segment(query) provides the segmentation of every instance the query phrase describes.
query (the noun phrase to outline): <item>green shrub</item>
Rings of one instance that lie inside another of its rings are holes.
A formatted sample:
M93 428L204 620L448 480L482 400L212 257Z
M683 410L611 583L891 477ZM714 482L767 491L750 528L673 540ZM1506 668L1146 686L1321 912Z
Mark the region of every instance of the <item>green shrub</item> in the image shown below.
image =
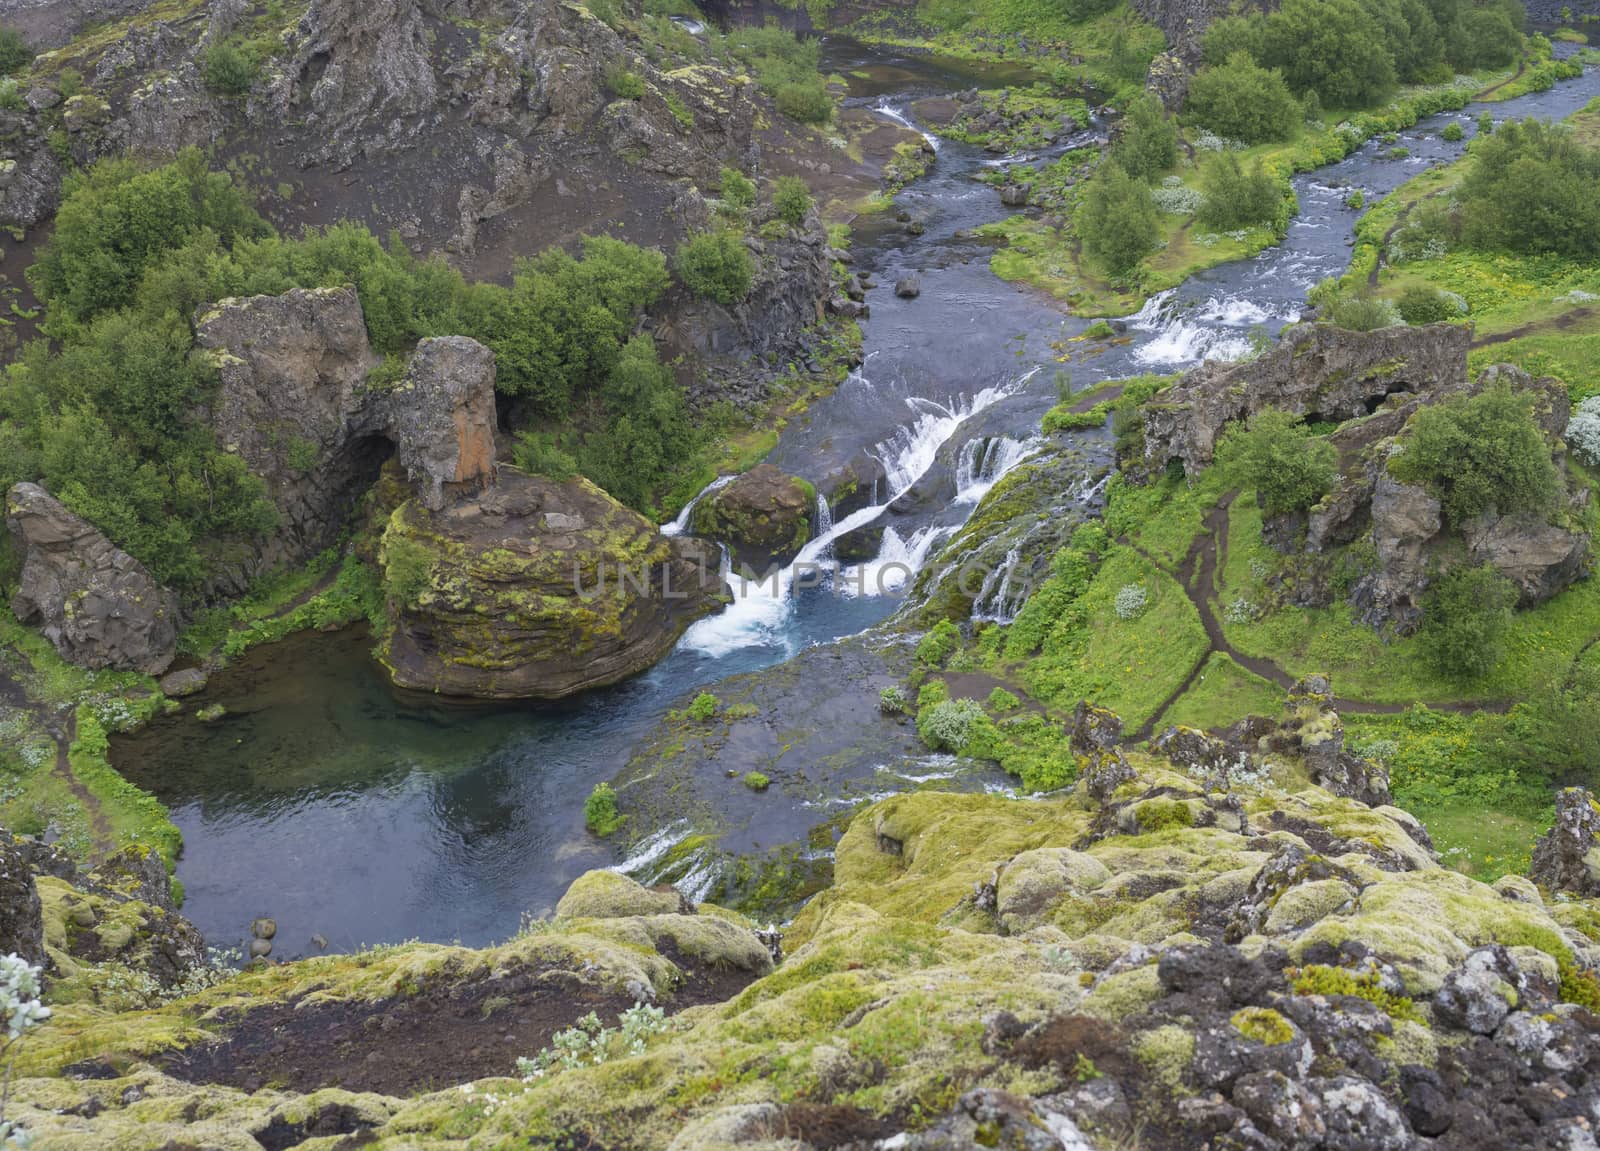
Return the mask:
M1547 515L1555 509L1561 483L1548 445L1533 416L1533 397L1514 392L1503 381L1473 397L1460 397L1421 409L1408 424L1410 434L1400 452L1390 457L1389 472L1403 482L1422 485L1441 501L1447 520L1458 528L1476 516L1489 512Z
M735 168L725 166L721 170L719 179L720 193L724 202L735 209L746 210L754 205L757 195L757 189L755 183Z
M1014 711L1021 706L1021 702L1017 696L1003 687L996 686L991 692L986 702L989 709L1001 713Z
M1167 115L1159 100L1149 93L1141 92L1130 104L1124 121L1122 135L1113 151L1118 161L1131 177L1148 183L1177 162L1177 127Z
M1254 144L1292 138L1305 114L1302 105L1297 101L1279 72L1261 67L1248 55L1238 50L1223 64L1204 68L1191 79L1185 106L1199 124L1224 138Z
M879 694L878 709L883 715L903 715L907 710L908 703L903 689L896 684L882 689Z
M567 482L578 472L578 466L575 457L563 449L547 434L531 430L527 430L518 434L513 450L513 461L518 468L531 475L543 476L559 483Z
M1312 507L1328 492L1337 474L1337 450L1324 438L1312 436L1296 416L1278 409L1265 409L1252 416L1247 426L1233 425L1217 452L1219 461L1236 472L1242 483L1255 489L1260 507L1268 514L1289 513Z
M626 821L626 816L621 815L618 810L615 791L609 783L597 783L584 803L585 826L593 833L602 837L610 835Z
M754 273L752 260L740 234L729 230L696 234L680 244L676 252L675 267L684 284L697 295L728 305L738 302L748 293Z
M1398 311L1391 302L1362 292L1344 289L1337 280L1330 279L1318 284L1308 295L1308 301L1320 310L1320 319L1349 330L1367 332L1400 323Z
M608 90L618 99L635 100L643 99L646 89L645 82L640 76L619 64L608 69L605 76L605 83Z
M938 702L920 710L917 718L918 734L931 749L959 752L968 744L978 724L987 720L981 706L972 699L957 699Z
M1144 187L1133 180L1115 159L1104 162L1089 183L1074 219L1075 229L1083 244L1084 251L1114 275L1124 275L1132 271L1154 246L1160 234L1160 224L1155 204Z
M0 25L0 76L9 75L20 71L32 63L33 54L17 31L7 26Z
M824 124L831 119L833 112L832 99L822 79L818 77L811 81L796 83L787 83L778 88L775 97L776 106L780 113L798 122L810 124Z
M1461 124L1457 121L1452 121L1444 127L1441 133L1441 137L1444 141L1451 142L1460 142L1464 137L1464 130Z
M1298 92L1317 91L1323 101L1336 108L1366 108L1385 100L1398 81L1395 60L1386 43L1385 32L1359 0L1287 0L1264 24L1260 63L1279 69L1291 88Z
M1354 189L1346 195L1344 203L1347 208L1357 211L1361 210L1365 204L1365 197L1364 192L1360 189Z
M1199 222L1219 232L1272 223L1283 209L1284 197L1278 185L1257 160L1245 171L1235 153L1225 151L1209 160L1203 170L1201 184L1205 199L1197 215Z
M227 96L240 96L248 93L259 75L260 66L252 50L227 40L214 42L205 50L202 63L202 76L207 87L217 93Z
M749 771L742 778L743 784L752 791L765 791L770 785L770 778L764 773L757 771Z
M915 653L915 662L926 667L941 667L950 656L960 645L960 631L956 624L949 620L941 620L919 640Z
M385 593L391 603L401 608L415 608L422 597L430 589L435 556L425 545L392 529L385 533L380 552Z
M1402 294L1398 303L1399 313L1408 325L1422 325L1456 319L1460 314L1455 302L1450 296L1430 286L1418 284L1407 288Z
M698 722L706 722L714 717L719 706L719 701L713 693L703 692L697 695L686 710L688 717Z
M0 109L11 111L20 111L26 107L25 99L17 80L13 77L0 77Z
M1493 671L1504 657L1504 638L1511 625L1511 611L1518 597L1514 585L1491 567L1459 568L1436 580L1423 602L1423 620L1418 636L1424 653L1440 674L1466 681L1479 679Z
M795 176L781 176L775 182L773 192L773 205L778 217L793 227L801 227L812 206L812 199L804 182Z
M1491 134L1481 136L1472 149L1475 159L1461 185L1464 238L1474 246L1532 254L1551 253L1578 259L1600 258L1600 150L1584 146L1567 126L1530 120L1503 124Z
M695 125L695 118L692 110L688 107L677 93L669 92L664 96L664 101L669 111L684 130L692 130Z

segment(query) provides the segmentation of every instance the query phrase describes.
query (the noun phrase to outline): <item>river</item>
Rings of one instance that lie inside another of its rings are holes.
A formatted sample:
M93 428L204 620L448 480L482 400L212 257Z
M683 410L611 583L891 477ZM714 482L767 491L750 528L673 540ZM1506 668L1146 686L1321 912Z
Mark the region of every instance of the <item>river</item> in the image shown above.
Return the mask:
M884 475L867 507L838 518L819 508L819 532L802 557L826 568L838 543L855 530L884 528L876 561L840 576L855 594L837 594L827 586L746 596L723 614L695 624L667 660L634 681L563 704L490 709L422 703L389 690L361 632L301 635L254 651L216 678L207 700L227 706L227 718L207 725L179 715L113 742L118 769L168 804L186 842L177 872L186 889L185 912L214 945L240 942L257 915L278 920L278 957L416 938L478 945L513 934L523 913L547 913L573 877L617 860L583 828L581 805L595 783L614 777L641 736L698 686L785 660L805 647L862 631L892 612L902 579L966 518L989 485L1026 455L1043 413L1056 401L1057 344L1086 327L1047 299L999 280L988 269L989 246L968 236L972 227L1006 215L995 190L972 179L996 158L974 147L942 140L931 173L899 194L897 205L925 226L917 236L887 215L857 223L853 250L857 267L874 273L863 367L783 433L770 461L814 481L862 451L881 461ZM1280 246L1197 275L1128 319L1129 341L1071 364L1075 388L1143 371L1170 372L1208 356L1235 357L1249 349L1252 328L1272 333L1297 315L1309 287L1346 267L1357 213L1343 206L1353 186L1374 202L1429 164L1460 155L1439 129L1456 119L1471 137L1480 106L1427 119L1402 135L1409 158L1387 159L1376 140L1335 165L1295 179L1301 210ZM848 101L907 124L914 100L972 86L972 70L830 40L823 69L850 77ZM1591 68L1582 79L1489 107L1496 117L1566 117L1600 91L1600 73ZM913 272L922 278L921 297L902 301L892 285Z

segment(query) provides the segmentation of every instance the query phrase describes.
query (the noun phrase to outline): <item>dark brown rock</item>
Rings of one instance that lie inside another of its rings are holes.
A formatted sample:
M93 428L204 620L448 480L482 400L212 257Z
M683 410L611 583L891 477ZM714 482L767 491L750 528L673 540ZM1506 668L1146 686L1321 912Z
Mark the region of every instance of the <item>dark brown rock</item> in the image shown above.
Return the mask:
M7 523L22 559L20 579L10 607L20 622L39 629L67 661L81 666L161 674L175 657L177 605L174 595L156 582L143 565L110 542L98 529L73 513L36 483L19 483L12 488L7 499Z
M811 519L816 505L815 491L809 484L768 464L761 464L699 502L695 507L691 523L694 532L730 546L735 565L744 566L759 574L774 564L785 564L792 560L811 536Z

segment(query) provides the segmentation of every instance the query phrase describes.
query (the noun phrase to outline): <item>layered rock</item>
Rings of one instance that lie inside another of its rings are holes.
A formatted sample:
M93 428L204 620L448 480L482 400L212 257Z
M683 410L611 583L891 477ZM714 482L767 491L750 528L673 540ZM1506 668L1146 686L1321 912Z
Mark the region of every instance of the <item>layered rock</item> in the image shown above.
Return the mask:
M689 623L723 603L717 549L694 539L662 536L653 525L581 478L558 483L505 468L498 484L482 496L435 511L416 500L397 510L386 531L382 551L390 594L391 631L381 654L398 686L482 698L557 698L619 681L650 666L668 652Z
M1342 421L1371 413L1384 398L1399 392L1425 393L1466 379L1471 329L1460 325L1394 326L1363 334L1324 324L1303 324L1286 329L1278 343L1257 359L1236 363L1209 361L1185 374L1177 383L1144 406L1144 463L1150 471L1160 471L1176 460L1192 476L1211 462L1218 437L1228 424L1264 410L1279 409L1312 420Z
M1555 822L1549 831L1537 841L1532 857L1529 874L1534 881L1552 891L1569 893L1582 897L1600 896L1600 852L1597 848L1597 834L1600 830L1600 805L1590 791L1584 788L1564 788L1557 796Z
M761 574L774 564L784 565L794 558L810 537L812 516L816 508L815 488L797 477L786 475L770 464L761 464L699 501L690 519L693 532L717 540L730 548L734 565Z
M418 344L399 382L369 388L368 376L381 360L372 350L355 288L295 289L282 295L223 301L196 318L196 345L217 366L219 386L208 417L224 450L239 454L252 473L262 478L279 513L278 528L248 555L236 557L213 574L209 587L214 593L237 594L259 573L278 565L301 563L332 544L385 459L393 452L410 477L424 505L435 510L483 488L493 480L496 422L493 355L466 337L426 339Z
M157 583L146 568L35 483L15 484L6 498L7 523L23 563L11 607L19 621L40 631L68 662L91 668L111 668L157 675L166 670L175 655L178 614L176 596Z

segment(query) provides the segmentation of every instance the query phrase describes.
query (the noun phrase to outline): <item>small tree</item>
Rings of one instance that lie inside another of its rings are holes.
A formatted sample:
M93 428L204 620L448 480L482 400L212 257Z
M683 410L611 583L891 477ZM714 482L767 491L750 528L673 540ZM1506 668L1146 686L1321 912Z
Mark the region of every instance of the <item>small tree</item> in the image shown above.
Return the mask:
M679 276L687 287L697 295L728 305L738 302L748 293L753 277L753 263L739 233L729 231L701 233L693 236L677 247L675 265Z
M1150 182L1177 161L1177 128L1156 98L1148 93L1141 93L1130 103L1125 120L1123 134L1117 145L1114 154L1128 174L1136 179Z
M1479 679L1495 669L1504 656L1504 636L1511 623L1511 611L1518 597L1514 585L1490 566L1458 569L1438 579L1425 598L1419 638L1430 662L1444 675L1463 680Z
M783 176L776 180L773 192L773 205L779 217L793 227L801 227L812 206L812 199L804 182L795 176Z
M1398 305L1400 314L1407 324L1422 325L1456 319L1459 314L1455 301L1448 295L1430 286L1418 284L1407 288L1400 298Z
M1146 188L1134 181L1117 161L1113 159L1104 164L1085 190L1075 221L1086 253L1115 275L1123 275L1131 271L1154 246L1160 233L1157 209Z
M1236 470L1242 482L1255 489L1259 506L1268 514L1285 514L1311 507L1326 494L1336 477L1337 451L1325 438L1312 436L1295 415L1276 409L1265 409L1252 417L1245 429L1235 426L1224 442L1220 456L1225 465Z
M204 54L202 70L204 82L208 88L222 95L241 96L249 92L259 74L259 65L253 54L230 41L218 41L209 46Z
M1486 512L1548 514L1556 505L1560 480L1547 443L1533 416L1531 397L1514 392L1502 381L1475 396L1459 398L1422 409L1409 423L1410 436L1401 452L1391 457L1388 470L1403 482L1422 485L1441 501L1447 519L1456 527Z
M1308 113L1305 105L1297 101L1279 72L1261 67L1244 51L1235 51L1223 64L1205 68L1192 78L1186 97L1186 106L1191 115L1202 125L1220 136L1252 144L1289 139Z
M735 209L744 210L754 205L757 193L756 184L739 171L731 167L722 167L719 179L721 196L724 202Z
M1220 232L1273 222L1281 209L1284 197L1277 184L1257 159L1246 171L1235 154L1225 151L1209 161L1202 173L1203 203L1197 215L1199 222Z
M33 60L33 54L17 31L7 26L0 26L0 76L9 75L22 70Z
M775 100L779 113L803 123L820 124L828 122L832 118L833 106L832 99L819 75L813 81L786 83L777 89Z

